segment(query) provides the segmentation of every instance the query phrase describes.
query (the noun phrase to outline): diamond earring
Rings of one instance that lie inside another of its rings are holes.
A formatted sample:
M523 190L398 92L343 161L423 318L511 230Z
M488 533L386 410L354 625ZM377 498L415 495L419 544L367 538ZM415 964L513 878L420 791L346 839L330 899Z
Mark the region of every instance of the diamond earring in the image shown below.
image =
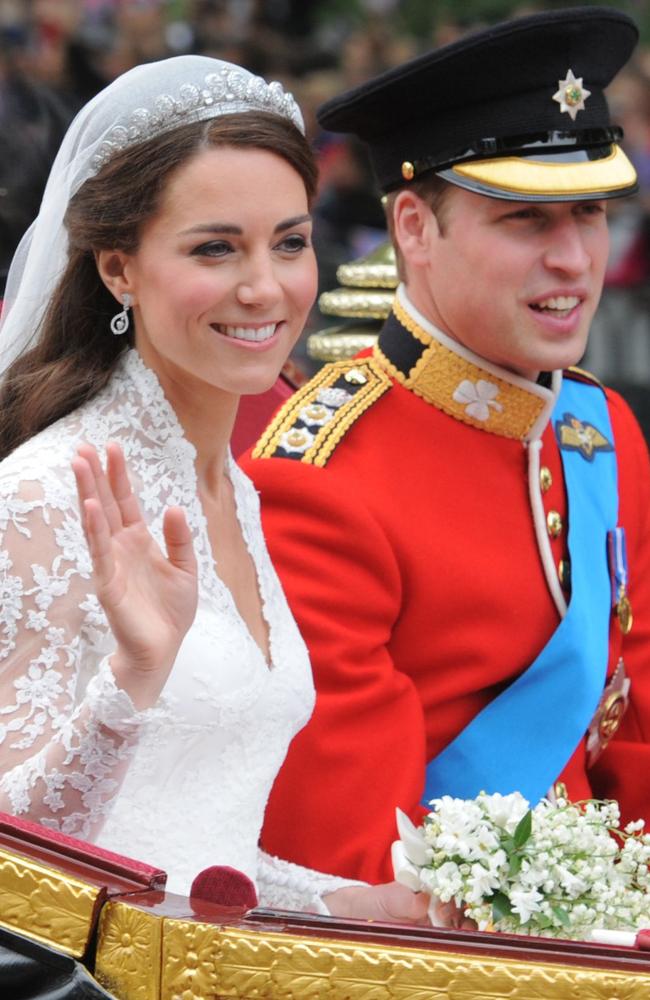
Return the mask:
M118 313L114 315L110 322L110 329L114 335L121 335L126 333L129 329L130 323L128 312L132 302L131 296L125 292L122 296L123 309Z

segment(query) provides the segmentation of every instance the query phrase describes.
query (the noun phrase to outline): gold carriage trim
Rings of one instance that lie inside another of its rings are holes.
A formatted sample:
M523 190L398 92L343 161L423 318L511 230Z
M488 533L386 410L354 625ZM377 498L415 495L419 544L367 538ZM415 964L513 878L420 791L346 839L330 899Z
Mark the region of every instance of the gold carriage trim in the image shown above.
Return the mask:
M0 927L23 934L42 944L57 948L76 959L85 953L92 934L102 892L99 887L31 859L0 848Z
M547 405L543 398L482 368L436 340L413 320L396 298L393 307L395 317L414 339L425 345L425 349L411 370L405 374L385 354L380 342L374 347L374 356L379 365L404 386L425 400L461 422L488 432L510 438L524 440Z
M323 367L306 385L302 387L285 403L252 450L252 458L286 457L323 468L339 443L359 417L392 386L391 380L381 366L372 358L361 358L332 363Z
M532 961L447 951L438 951L355 939L347 940L275 932L264 928L229 927L187 920L152 916L146 922L158 922L157 934L144 924L126 921L126 909L109 904L109 912L99 932L97 978L124 1000L214 1000L218 997L234 1000L250 1000L254 997L278 1000L325 997L329 1000L404 1000L453 997L480 1000L565 1000L581 996L593 1000L646 1000L650 986L650 975L644 972L592 967L588 964L562 965L549 961ZM144 969L150 976L149 984L137 974Z

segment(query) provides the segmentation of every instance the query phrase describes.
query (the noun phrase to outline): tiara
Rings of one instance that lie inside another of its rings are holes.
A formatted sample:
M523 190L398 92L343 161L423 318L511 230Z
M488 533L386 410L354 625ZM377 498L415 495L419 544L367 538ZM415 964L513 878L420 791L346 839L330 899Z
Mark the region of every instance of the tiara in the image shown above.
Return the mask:
M181 84L176 98L169 94L161 94L155 100L152 109L141 107L133 111L125 122L113 126L101 143L90 163L95 174L116 153L128 147L169 131L179 125L212 118L223 114L253 111L267 111L289 119L304 135L304 127L301 112L291 93L285 91L279 82L266 83L264 79L241 70L224 68L219 72L206 75L202 87L189 83Z

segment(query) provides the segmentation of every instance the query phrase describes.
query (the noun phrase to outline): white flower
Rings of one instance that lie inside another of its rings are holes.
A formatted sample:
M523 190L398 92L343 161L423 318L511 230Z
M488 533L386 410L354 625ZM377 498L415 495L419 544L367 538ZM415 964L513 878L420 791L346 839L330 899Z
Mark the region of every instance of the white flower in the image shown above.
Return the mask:
M540 903L544 896L535 889L523 890L525 889L513 889L510 893L510 900L513 911L519 915L522 923L526 923L532 915L540 910Z
M427 845L421 830L417 829L410 819L401 809L396 808L396 819L398 832L402 843L404 847L406 856L410 862L416 865L425 865L431 856L432 852Z
M471 873L468 880L468 891L465 898L470 903L480 903L484 897L490 895L493 890L499 888L500 880L496 873L483 865L479 863L474 863L471 868Z
M492 823L499 828L506 830L509 834L513 834L517 826L528 810L530 804L520 793L516 792L505 796L498 793L488 795L481 793L478 797L482 808Z
M467 415L479 421L484 422L490 418L490 407L500 413L504 407L496 400L499 391L498 386L484 379L478 379L475 383L468 379L464 379L458 386L453 394L453 399L464 405Z
M396 881L415 892L420 891L420 871L417 865L411 862L408 857L402 841L398 840L392 843L391 848L391 858L394 875Z
M409 885L418 886L444 903L452 900L484 929L492 924L500 931L572 938L589 938L592 927L617 929L650 926L650 836L638 821L621 830L617 803L593 801L574 805L561 795L554 801L544 800L531 810L521 795L480 795L474 800L460 800L447 796L433 800L421 831L400 820L401 841L395 856L409 867ZM530 824L518 825L530 814Z

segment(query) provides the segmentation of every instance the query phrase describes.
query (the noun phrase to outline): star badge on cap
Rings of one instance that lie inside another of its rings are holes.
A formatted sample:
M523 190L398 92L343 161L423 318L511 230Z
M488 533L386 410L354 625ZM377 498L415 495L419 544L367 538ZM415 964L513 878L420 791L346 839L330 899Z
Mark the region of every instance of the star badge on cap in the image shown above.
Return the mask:
M560 109L562 113L568 113L573 121L575 121L577 114L580 110L584 110L586 100L592 93L583 86L583 78L576 78L569 68L566 78L558 81L559 90L553 95L553 100L560 104Z

